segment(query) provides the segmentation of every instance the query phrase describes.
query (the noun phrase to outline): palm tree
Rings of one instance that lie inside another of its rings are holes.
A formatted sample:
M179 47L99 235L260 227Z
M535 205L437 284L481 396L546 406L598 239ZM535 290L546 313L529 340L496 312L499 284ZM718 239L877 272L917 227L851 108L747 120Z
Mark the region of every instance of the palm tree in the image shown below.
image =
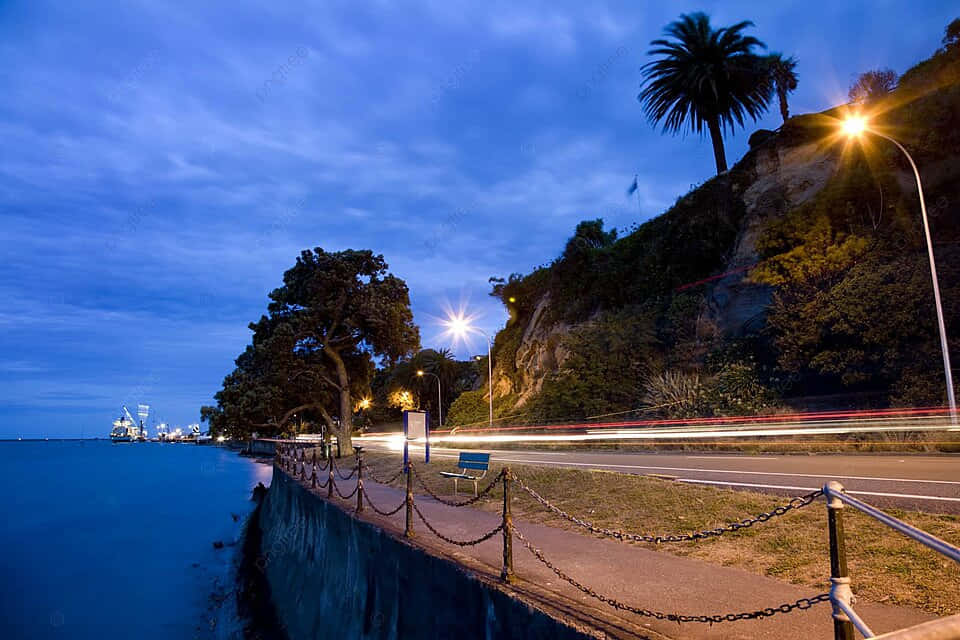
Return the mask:
M685 126L698 133L709 130L713 145L718 174L727 170L721 129L742 124L746 115L756 120L767 107L771 96L771 83L761 58L752 52L755 47L765 48L764 44L754 37L742 35L742 31L754 24L746 20L729 27L713 30L706 14L698 12L683 15L665 28L665 34L676 40L657 39L651 42L653 48L647 54L661 57L643 66L644 86L637 99L644 105L645 114L652 123L663 121L664 132L678 133Z
M789 117L787 94L796 90L798 83L798 75L794 72L798 62L793 56L784 58L781 53L773 53L766 58L772 84L779 101L780 112L785 123Z

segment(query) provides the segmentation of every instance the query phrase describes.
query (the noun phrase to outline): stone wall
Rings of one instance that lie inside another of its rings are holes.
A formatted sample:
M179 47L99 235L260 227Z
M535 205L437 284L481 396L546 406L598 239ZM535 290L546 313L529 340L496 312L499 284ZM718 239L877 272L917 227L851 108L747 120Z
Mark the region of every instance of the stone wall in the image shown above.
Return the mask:
M283 473L275 470L272 485L259 511L262 553L256 564L265 572L276 612L291 639L341 637L384 640L450 638L461 640L507 638L555 640L579 639L588 637L505 593L451 561L428 554L369 523L357 519L303 488Z

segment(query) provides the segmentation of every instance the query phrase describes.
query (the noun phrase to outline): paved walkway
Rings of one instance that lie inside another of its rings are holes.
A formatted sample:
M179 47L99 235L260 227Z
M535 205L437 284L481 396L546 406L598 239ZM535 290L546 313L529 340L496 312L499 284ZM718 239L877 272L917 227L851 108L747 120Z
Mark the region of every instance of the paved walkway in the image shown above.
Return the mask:
M761 609L817 595L818 591L731 568L640 548L632 545L516 520L515 527L564 573L597 592L638 608L689 615L734 613ZM507 588L526 600L551 609L575 623L602 630L611 638L736 639L786 639L811 640L834 637L829 602L817 604L807 610L781 613L769 618L714 624L668 622L619 611L577 590L541 563L515 538L512 545L517 582ZM498 580L502 563L502 534L474 546L460 547L441 541L414 515L415 544L431 552L452 558L492 581ZM427 519L444 535L457 540L475 539L499 525L500 515L476 509L449 507L417 492L416 502ZM934 618L917 610L860 601L855 607L876 634L912 625ZM364 479L364 486L372 503L385 512L393 509L403 501L405 492ZM367 505L361 517L403 537L405 509L390 517L378 516ZM354 489L356 480L343 481L337 478L337 485L345 495ZM336 499L346 510L354 511L356 498L349 501ZM441 478L431 479L434 486L440 486Z

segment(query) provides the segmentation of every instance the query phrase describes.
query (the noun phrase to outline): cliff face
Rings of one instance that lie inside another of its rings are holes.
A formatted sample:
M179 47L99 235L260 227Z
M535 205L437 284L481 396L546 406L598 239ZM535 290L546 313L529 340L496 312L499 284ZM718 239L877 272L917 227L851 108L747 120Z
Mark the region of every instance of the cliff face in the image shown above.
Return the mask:
M742 213L736 223L735 238L719 268L700 274L705 282L681 283L676 292L692 289L705 293L698 316L696 331L703 340L740 335L762 326L765 312L771 300L771 288L747 281L749 271L758 261L756 242L761 231L769 221L814 198L838 169L838 155L826 153L815 143L784 145L774 136L751 152L726 175L716 179L722 181ZM495 392L498 397L514 396L518 408L540 391L547 376L561 368L568 352L564 346L564 337L590 317L575 323L562 319L549 292L540 291L530 313L517 317L522 329L515 351L501 350L495 357ZM704 199L698 192L707 185L683 197L665 216L700 216L698 205ZM684 260L683 255L672 255L671 259ZM626 301L639 304L643 299Z
M782 216L787 212L813 199L838 169L837 155L823 153L818 144L809 143L796 147L764 146L754 151L753 166L742 183L734 183L734 191L740 193L746 214L742 222L733 253L724 270L731 275L716 280L708 295L709 315L721 333L736 335L762 326L764 313L770 302L772 292L769 287L750 283L746 277L751 267L758 263L757 240L763 228L773 218Z

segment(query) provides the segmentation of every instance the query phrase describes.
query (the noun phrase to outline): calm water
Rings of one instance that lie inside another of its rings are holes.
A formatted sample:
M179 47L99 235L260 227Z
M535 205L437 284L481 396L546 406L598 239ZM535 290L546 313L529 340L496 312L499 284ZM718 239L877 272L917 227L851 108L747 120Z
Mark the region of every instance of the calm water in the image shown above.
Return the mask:
M250 491L259 480L269 485L271 469L222 449L185 444L113 444L109 442L0 442L3 518L0 528L0 638L135 638L139 640L226 637L229 621L209 622L224 612L213 604L233 588L229 575L241 523L251 509ZM227 544L222 550L213 549L215 539Z

